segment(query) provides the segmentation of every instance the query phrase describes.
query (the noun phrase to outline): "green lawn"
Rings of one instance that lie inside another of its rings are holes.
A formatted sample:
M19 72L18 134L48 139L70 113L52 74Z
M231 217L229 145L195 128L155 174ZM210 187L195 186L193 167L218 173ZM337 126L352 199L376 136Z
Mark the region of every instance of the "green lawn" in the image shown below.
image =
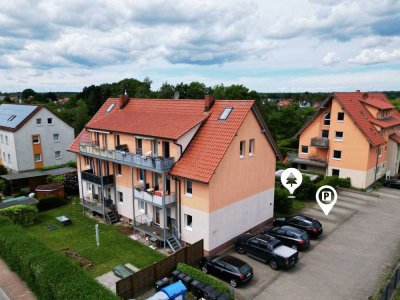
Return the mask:
M100 246L96 247L95 228L96 222L83 214L81 205L77 201L73 201L72 203L61 207L44 212L40 214L40 223L26 228L29 232L41 240L51 248L58 250L65 248L69 248L78 253L92 262L93 266L88 268L88 272L94 276L98 276L110 271L115 265L129 263L141 268L145 267L154 262L162 259L164 255L145 246L133 240L119 232L117 226L101 224L99 225L100 237ZM68 226L61 226L54 217L65 215L72 220L73 224ZM58 229L52 231L48 231L46 225L55 225Z

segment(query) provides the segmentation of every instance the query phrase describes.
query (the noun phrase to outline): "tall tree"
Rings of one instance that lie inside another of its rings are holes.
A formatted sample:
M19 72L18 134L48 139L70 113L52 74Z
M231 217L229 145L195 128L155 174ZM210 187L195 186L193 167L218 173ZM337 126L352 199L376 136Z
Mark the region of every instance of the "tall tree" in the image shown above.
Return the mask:
M29 98L31 96L35 96L36 92L32 89L28 88L28 89L23 90L21 95L22 99L26 99L25 100Z

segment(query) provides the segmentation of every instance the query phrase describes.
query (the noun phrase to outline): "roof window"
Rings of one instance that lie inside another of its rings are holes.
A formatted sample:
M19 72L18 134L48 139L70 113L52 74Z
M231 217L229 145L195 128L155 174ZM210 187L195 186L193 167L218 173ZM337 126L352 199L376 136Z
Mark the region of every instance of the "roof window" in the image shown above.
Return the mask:
M232 107L227 107L229 108L225 108L221 115L220 114L219 120L226 120L233 109Z
M115 105L115 103L111 103L113 104L110 104L108 108L107 107L106 112L110 112L113 108Z
M9 121L13 121L16 117L16 115L13 115L9 117L8 120Z

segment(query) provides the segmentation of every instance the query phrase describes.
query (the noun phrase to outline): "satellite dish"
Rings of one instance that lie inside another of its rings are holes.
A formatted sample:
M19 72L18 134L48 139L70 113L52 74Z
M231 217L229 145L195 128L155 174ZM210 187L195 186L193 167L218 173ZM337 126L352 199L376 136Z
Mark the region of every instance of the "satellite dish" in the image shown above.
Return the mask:
M174 94L174 98L175 100L179 99L179 97L180 95L178 90L175 90Z

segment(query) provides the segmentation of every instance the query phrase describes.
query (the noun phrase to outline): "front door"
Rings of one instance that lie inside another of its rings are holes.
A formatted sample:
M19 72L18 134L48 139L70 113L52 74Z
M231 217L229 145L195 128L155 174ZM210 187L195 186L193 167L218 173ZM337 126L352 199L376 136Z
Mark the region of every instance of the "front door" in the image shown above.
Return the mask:
M167 207L169 208L166 208L167 222L167 227L169 230L172 226L171 210L171 209L172 208Z
M152 147L153 155L154 157L158 157L158 142L157 140L153 140L152 143Z
M155 214L154 223L159 226L160 226L160 225L161 209L157 207L155 207Z
M163 157L165 158L169 158L170 156L170 149L169 142L162 141L164 142L162 142L163 148Z

